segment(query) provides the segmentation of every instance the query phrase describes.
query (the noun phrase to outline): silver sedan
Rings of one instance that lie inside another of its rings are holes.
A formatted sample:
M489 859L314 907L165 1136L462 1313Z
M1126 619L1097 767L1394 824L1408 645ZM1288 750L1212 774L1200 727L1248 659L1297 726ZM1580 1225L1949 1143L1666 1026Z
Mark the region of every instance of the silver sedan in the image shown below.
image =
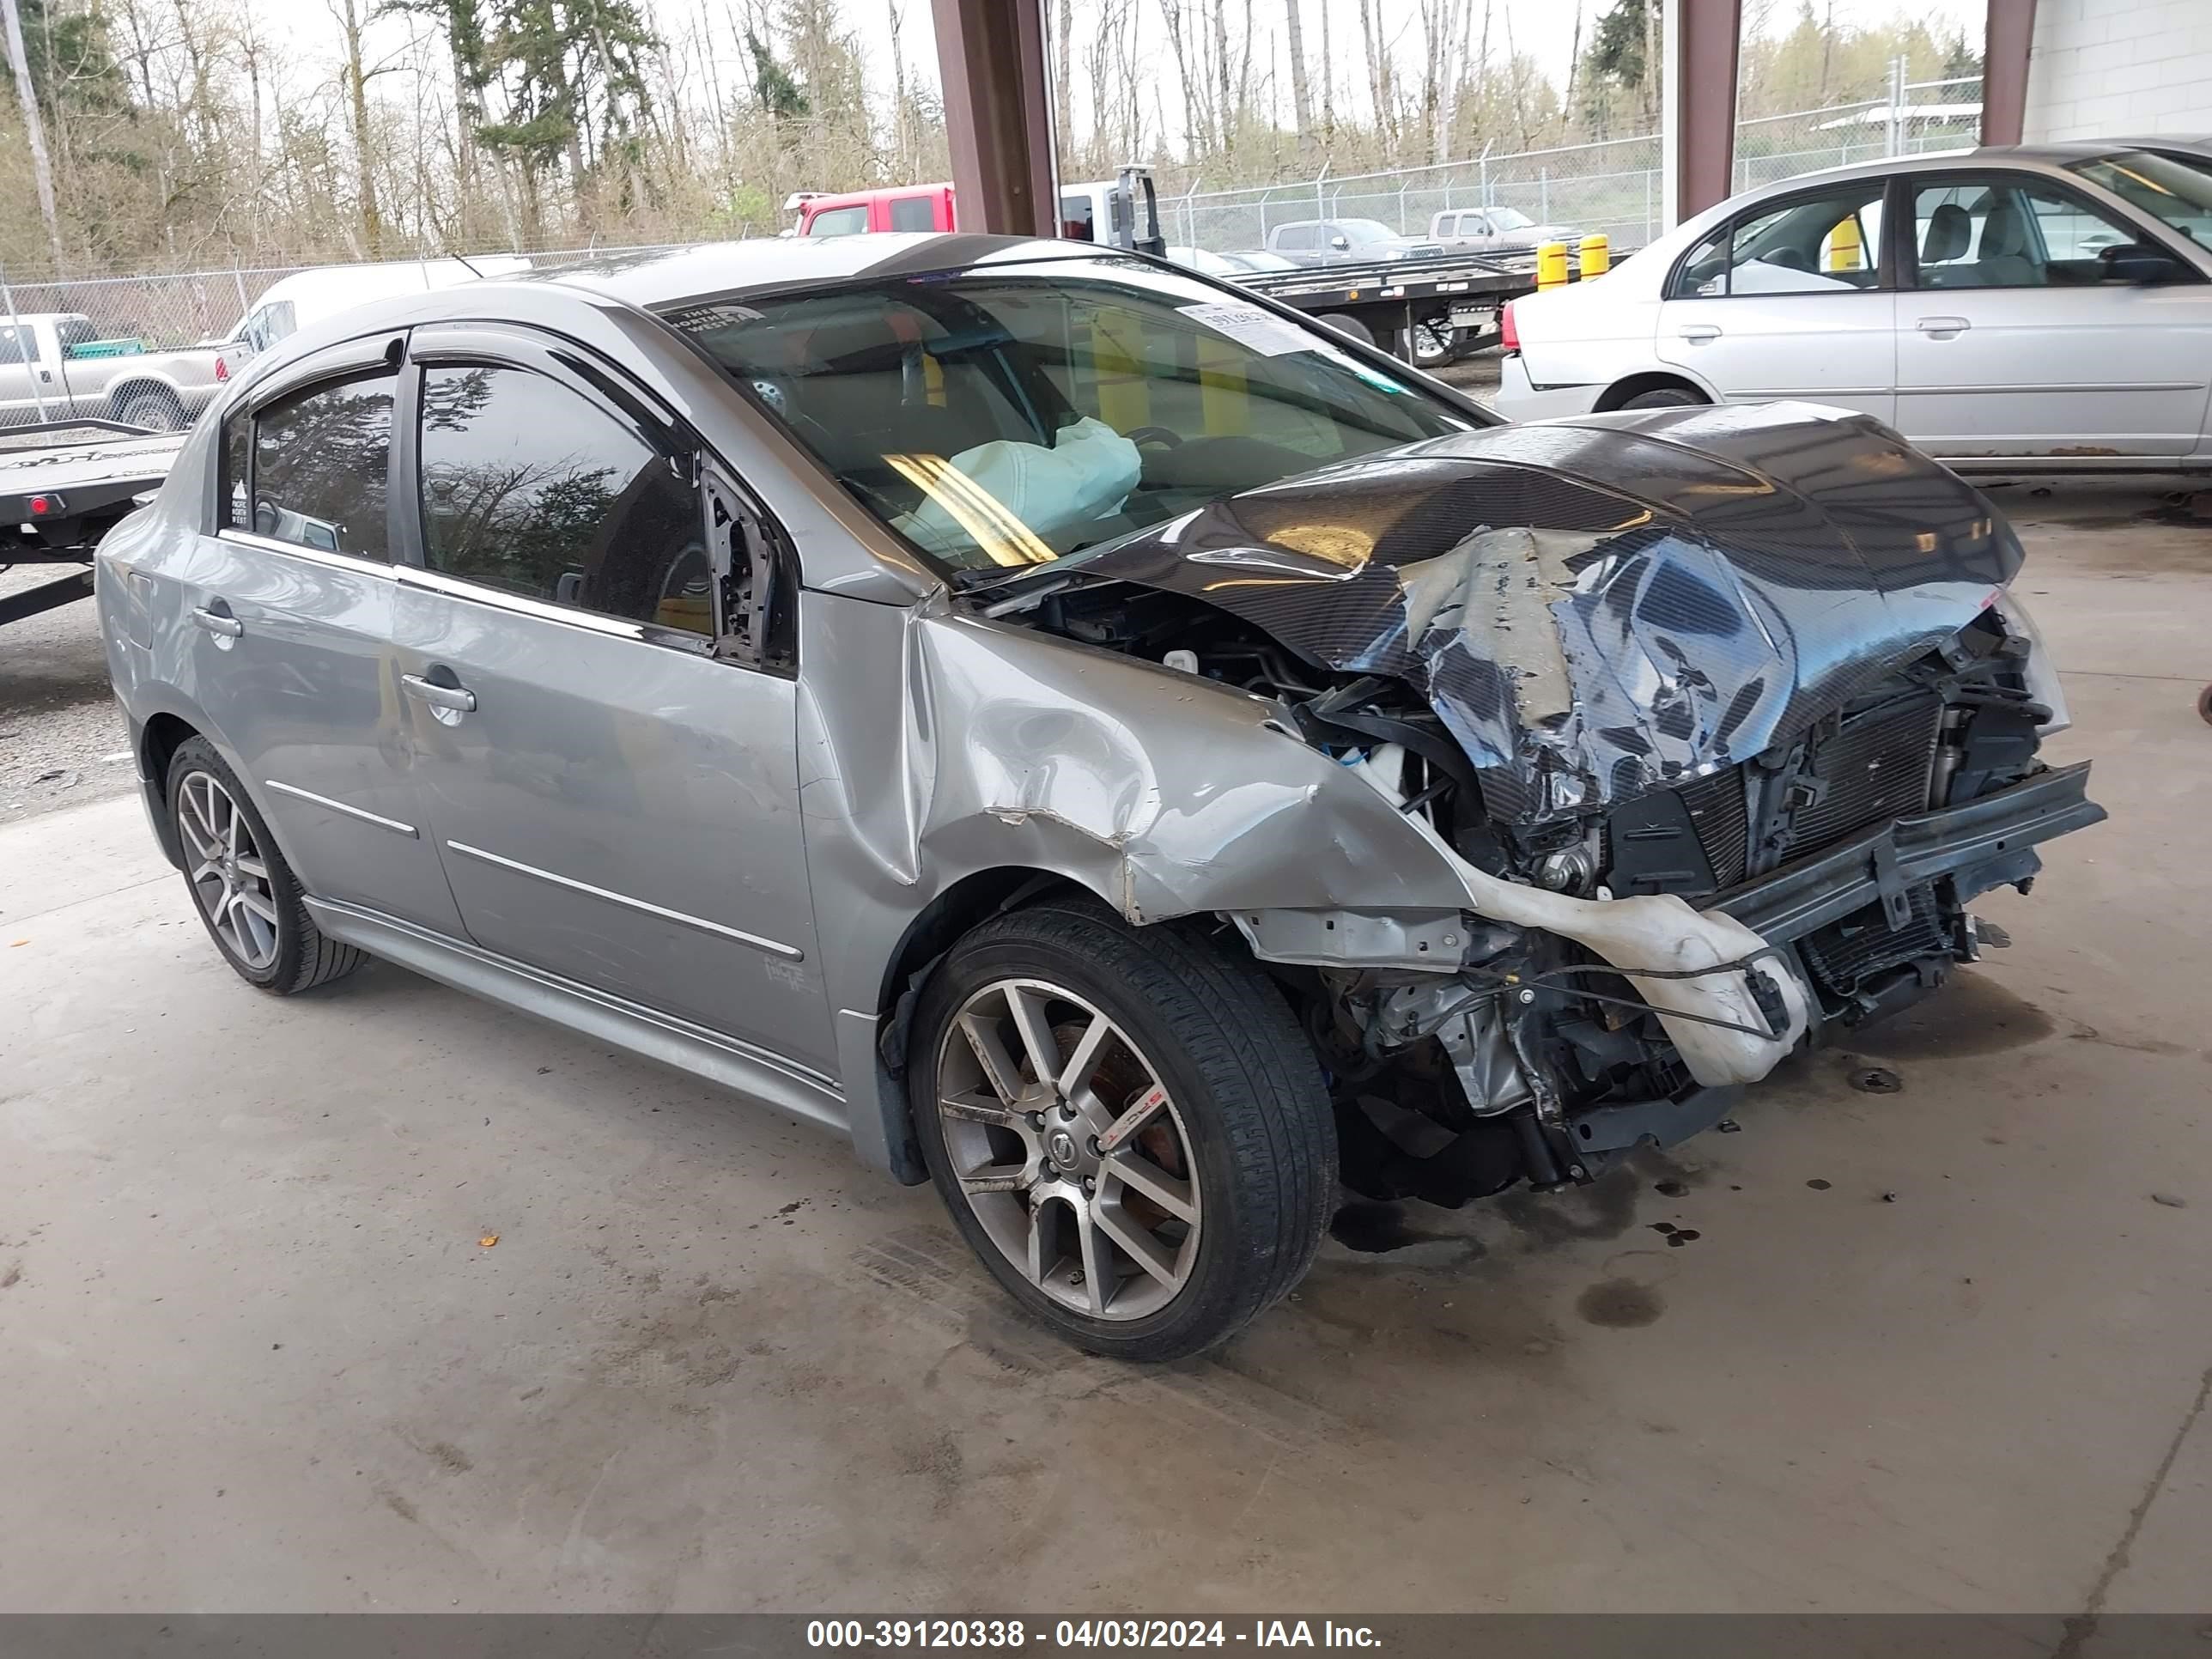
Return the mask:
M1162 1359L1223 1340L1288 1290L1311 1261L1340 1188L1455 1205L1522 1183L1551 1189L1711 1125L1793 1048L1926 995L1974 948L1973 896L2034 875L2036 842L2095 820L2083 766L2049 769L2035 748L2065 714L2031 623L2008 591L2021 550L1986 500L1871 423L1802 410L1717 420L1688 410L1516 429L1375 352L1205 277L1069 243L886 235L696 248L383 302L306 329L261 358L196 428L157 501L106 539L97 586L106 646L155 827L221 954L248 984L278 996L317 991L374 955L830 1127L892 1178L933 1182L987 1268L1036 1316L1097 1352Z

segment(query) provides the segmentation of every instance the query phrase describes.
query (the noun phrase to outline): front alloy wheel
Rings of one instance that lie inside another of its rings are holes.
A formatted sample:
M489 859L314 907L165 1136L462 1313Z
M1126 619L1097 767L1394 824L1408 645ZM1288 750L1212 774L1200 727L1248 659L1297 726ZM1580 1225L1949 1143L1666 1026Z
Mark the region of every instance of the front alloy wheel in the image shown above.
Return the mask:
M1334 1125L1319 1062L1278 987L1217 929L1195 921L1133 927L1093 900L1072 896L995 916L962 938L934 969L915 1010L906 1083L921 1153L957 1226L1000 1284L1032 1314L1087 1351L1142 1361L1183 1358L1224 1340L1290 1289L1314 1260L1337 1179Z
M1158 1072L1109 1017L1066 988L1028 978L996 981L969 995L945 1033L938 1067L945 1152L960 1191L991 1242L1029 1282L1055 1302L1092 1318L1127 1322L1158 1311L1188 1282L1200 1243L1201 1204L1189 1138Z

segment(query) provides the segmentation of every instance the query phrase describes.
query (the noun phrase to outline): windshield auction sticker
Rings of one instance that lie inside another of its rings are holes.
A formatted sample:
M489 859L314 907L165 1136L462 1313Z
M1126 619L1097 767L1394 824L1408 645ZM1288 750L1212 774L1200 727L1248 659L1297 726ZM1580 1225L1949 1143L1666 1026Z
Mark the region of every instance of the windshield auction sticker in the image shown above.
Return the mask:
M1315 337L1258 307L1237 301L1194 304L1178 307L1181 313L1267 356L1314 349L1320 343Z

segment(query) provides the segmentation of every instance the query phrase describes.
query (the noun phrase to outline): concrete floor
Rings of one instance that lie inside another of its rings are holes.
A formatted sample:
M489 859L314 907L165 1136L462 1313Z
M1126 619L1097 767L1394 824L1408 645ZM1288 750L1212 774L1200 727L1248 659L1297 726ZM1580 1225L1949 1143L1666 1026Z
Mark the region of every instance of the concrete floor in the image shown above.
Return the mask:
M128 799L56 811L0 830L0 1609L1553 1609L2203 1610L2212 1523L2212 1001L2211 732L2192 706L2212 667L2212 531L2146 524L2135 496L2004 493L2039 550L2025 581L2062 656L2078 723L2057 753L2094 756L2112 823L2058 846L2034 896L1988 902L2018 944L1863 1049L1904 1075L1899 1095L1853 1093L1835 1055L1796 1066L1723 1134L1580 1194L1367 1218L1368 1255L1333 1242L1298 1296L1210 1361L1148 1372L1077 1357L1020 1322L964 1257L931 1194L878 1185L832 1139L386 967L284 1005L258 997L222 967Z

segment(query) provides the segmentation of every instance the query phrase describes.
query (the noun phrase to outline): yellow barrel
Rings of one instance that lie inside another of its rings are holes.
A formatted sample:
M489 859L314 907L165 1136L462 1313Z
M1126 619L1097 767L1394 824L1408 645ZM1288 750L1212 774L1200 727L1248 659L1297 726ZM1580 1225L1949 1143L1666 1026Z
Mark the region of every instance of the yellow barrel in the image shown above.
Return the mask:
M1568 280L1566 245L1559 240L1540 244L1537 250L1536 271L1537 286L1540 292L1565 285Z
M1579 273L1582 279L1587 280L1607 272L1610 262L1609 240L1603 233L1593 233L1582 237L1579 246Z

